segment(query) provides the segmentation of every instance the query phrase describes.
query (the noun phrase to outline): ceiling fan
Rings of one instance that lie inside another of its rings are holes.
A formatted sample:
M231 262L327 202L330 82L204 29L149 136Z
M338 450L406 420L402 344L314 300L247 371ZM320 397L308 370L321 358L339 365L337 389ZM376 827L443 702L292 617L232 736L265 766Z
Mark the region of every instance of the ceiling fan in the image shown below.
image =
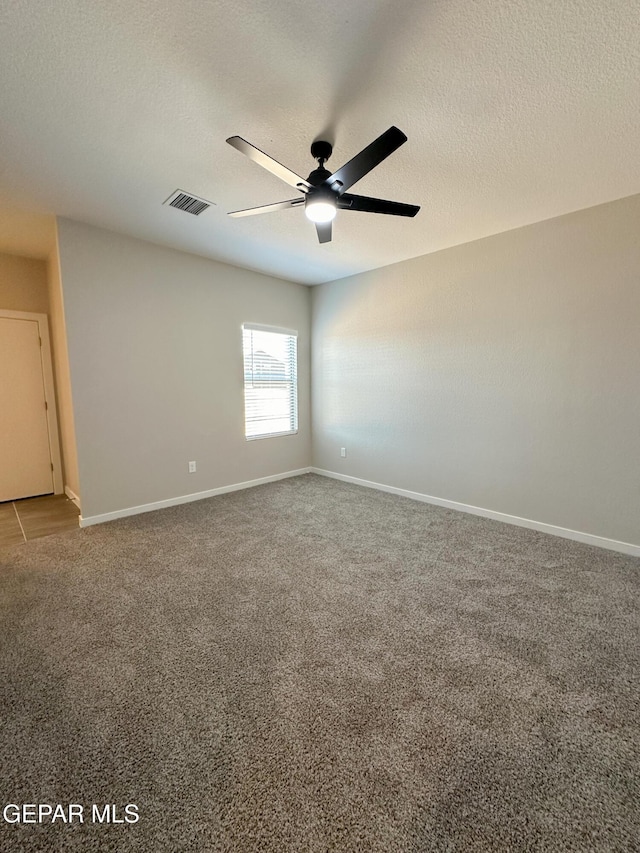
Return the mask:
M305 180L239 136L231 136L226 141L237 150L302 193L301 197L248 209L230 212L228 216L241 217L275 211L304 205L306 215L316 226L319 242L323 244L332 240L332 222L338 210L347 210L412 217L420 210L419 206L350 194L346 191L404 143L407 139L406 135L393 125L332 175L323 165L332 154L332 145L325 141L314 141L311 146L311 154L318 162L318 166Z

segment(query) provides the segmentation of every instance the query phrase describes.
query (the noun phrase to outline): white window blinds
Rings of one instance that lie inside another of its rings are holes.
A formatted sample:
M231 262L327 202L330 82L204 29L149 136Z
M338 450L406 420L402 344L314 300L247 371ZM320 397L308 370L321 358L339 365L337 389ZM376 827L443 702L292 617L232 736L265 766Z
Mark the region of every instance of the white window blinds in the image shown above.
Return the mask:
M243 330L245 417L245 435L247 439L295 433L298 427L297 404L297 334L293 331L269 329L263 327L245 324Z

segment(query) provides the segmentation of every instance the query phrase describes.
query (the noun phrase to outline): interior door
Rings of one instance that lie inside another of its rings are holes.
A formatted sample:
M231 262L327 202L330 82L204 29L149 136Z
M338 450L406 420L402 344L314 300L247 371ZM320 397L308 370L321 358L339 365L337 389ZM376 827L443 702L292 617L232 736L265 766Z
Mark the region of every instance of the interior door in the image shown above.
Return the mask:
M0 502L54 492L40 340L38 322L34 320L0 317Z

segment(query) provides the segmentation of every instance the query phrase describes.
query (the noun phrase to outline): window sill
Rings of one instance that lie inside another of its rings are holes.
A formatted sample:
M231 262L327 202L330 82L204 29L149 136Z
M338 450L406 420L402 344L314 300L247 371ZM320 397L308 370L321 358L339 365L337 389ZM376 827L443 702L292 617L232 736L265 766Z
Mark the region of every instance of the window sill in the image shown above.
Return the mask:
M279 437L291 435L295 435L298 433L298 429L293 431L287 431L275 433L270 433L251 436L245 436L245 441L252 441L262 439L275 437Z

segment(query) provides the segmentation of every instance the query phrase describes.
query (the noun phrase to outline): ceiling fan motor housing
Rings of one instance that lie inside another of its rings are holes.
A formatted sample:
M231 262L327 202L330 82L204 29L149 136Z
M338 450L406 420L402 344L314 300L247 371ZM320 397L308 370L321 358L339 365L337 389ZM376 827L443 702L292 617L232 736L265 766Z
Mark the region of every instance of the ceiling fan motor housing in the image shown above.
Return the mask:
M313 186L313 187L317 187L325 181L331 174L328 170L321 166L320 167L312 171L307 178L307 182Z
M328 187L314 184L313 188L307 194L305 198L305 207L319 203L327 203L335 207L337 193Z

